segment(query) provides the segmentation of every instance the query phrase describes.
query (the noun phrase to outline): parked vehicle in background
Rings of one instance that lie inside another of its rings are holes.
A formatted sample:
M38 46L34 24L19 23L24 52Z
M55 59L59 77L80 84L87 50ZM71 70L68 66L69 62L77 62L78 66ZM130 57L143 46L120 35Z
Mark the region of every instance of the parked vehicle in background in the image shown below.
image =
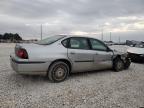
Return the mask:
M127 51L128 53L129 58L130 57L132 61L137 62L144 62L144 44L140 44L136 45L134 47L130 47Z
M64 80L68 77L70 73L79 72L98 70L105 69L110 69L110 68L116 71L121 71L121 70L129 68L131 62L127 55L127 53L119 53L121 52L111 50L110 48L101 41L100 40L88 37L80 36L76 36L56 35L58 36L53 36L37 42L38 43L28 44L17 44L15 48L15 52L14 53L10 55L10 59L12 68L17 72L21 74L43 74L47 75L50 80L55 82L59 82Z
M114 42L110 41L104 41L104 42L107 46L111 46L115 44Z

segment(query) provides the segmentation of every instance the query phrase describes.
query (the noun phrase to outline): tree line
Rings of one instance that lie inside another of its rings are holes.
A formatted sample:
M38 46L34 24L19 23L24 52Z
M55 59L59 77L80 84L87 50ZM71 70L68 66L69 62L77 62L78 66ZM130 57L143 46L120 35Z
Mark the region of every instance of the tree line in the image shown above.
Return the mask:
M17 41L21 41L22 39L23 38L18 35L20 34L14 33L16 34L10 33L3 33L5 34L0 34L0 40L4 40Z

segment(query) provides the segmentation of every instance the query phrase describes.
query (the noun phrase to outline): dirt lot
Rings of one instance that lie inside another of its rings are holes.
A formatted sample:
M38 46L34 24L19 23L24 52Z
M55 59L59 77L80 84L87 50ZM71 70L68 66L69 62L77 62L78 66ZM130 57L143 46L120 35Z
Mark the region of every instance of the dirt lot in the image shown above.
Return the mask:
M131 63L132 64L129 70L125 70L120 72L114 72L110 70L104 71L99 71L86 73L72 74L69 79L63 82L59 83L51 83L47 78L40 76L23 76L16 73L11 69L9 62L9 55L13 50L14 44L0 44L0 108L38 108L36 107L43 108L99 108L135 108L144 107L144 64ZM128 47L125 46L111 46L114 48L123 51Z

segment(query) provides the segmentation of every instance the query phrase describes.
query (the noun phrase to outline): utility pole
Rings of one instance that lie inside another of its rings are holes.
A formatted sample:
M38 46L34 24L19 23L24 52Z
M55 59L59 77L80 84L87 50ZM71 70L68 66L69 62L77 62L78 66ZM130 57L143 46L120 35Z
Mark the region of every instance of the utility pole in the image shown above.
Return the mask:
M111 36L111 31L110 34L110 41L112 41Z
M43 30L42 32L43 27L42 29L42 23L41 25L41 39L42 41Z

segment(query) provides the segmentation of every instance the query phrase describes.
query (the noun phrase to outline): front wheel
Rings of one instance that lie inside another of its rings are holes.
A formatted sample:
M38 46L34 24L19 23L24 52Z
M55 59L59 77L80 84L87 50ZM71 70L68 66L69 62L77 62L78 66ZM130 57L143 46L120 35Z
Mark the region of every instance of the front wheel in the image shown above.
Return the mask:
M123 60L119 59L121 58L116 58L113 62L113 67L114 71L118 72L124 69L124 64Z
M68 77L69 73L70 70L68 65L66 63L59 61L60 62L56 62L52 64L48 72L48 76L49 80L51 80L53 82L59 82L63 81Z

